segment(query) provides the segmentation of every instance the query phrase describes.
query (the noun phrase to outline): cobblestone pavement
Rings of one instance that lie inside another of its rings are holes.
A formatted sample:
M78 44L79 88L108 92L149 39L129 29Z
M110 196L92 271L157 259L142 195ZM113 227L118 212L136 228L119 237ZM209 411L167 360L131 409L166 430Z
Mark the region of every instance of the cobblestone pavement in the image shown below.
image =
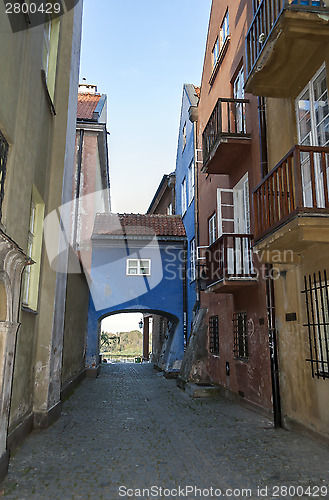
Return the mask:
M325 488L328 484L329 450L299 435L283 430L274 430L270 422L257 414L224 399L194 400L177 388L174 380L167 380L153 369L152 365L103 365L101 376L96 380L86 380L64 404L62 417L47 431L32 433L22 447L12 458L8 477L0 487L0 495L12 499L105 499L114 500L122 498L178 498L201 499L222 497L239 498L329 498ZM192 486L193 492L186 490L185 486ZM276 488L290 486L290 490ZM174 491L181 486L181 491Z

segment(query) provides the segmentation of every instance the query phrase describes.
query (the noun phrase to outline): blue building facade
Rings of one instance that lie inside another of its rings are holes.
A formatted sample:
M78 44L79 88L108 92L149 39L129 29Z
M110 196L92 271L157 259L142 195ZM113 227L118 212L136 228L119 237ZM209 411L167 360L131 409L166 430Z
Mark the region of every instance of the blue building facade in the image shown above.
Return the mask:
M189 338L191 332L191 328L197 306L196 266L197 246L198 242L197 233L197 221L196 210L197 196L196 192L197 186L196 163L197 159L196 144L196 134L197 108L199 96L199 89L193 85L189 84L184 84L183 89L181 111L178 139L176 163L176 185L175 189L176 195L176 204L175 213L181 215L185 229L187 238L187 273L186 271L187 315L186 321L187 329L187 337Z
M184 290L183 290L185 231L180 216L126 214L98 214L92 240L93 244L88 321L86 365L90 373L94 371L96 376L99 366L100 321L109 315L125 312L139 312L147 314L156 314L166 317L170 325L161 358L161 366L164 372L178 371L184 352Z

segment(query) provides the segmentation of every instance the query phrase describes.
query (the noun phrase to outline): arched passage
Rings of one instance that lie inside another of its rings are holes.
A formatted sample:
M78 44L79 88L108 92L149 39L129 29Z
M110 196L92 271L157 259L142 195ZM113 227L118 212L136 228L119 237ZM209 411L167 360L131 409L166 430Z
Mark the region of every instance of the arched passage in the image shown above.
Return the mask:
M161 355L161 368L166 372L179 370L184 351L184 320L186 313L184 308L186 260L186 239L184 226L180 217L157 216L134 214L99 214L96 219L92 242L92 261L90 281L90 297L88 313L88 327L86 365L88 376L97 376L99 369L99 354L100 320L109 315L124 312L139 312L143 314L159 314L169 319L170 327Z
M145 315L154 315L167 320L166 333L165 337L161 342L161 351L156 358L157 364L164 372L174 371L179 369L181 359L184 351L183 330L183 318L176 315L169 311L140 305L116 308L110 308L97 313L91 302L89 309L87 347L86 364L87 376L92 377L97 377L100 370L100 346L101 324L104 319L111 316L126 313L139 313Z
M141 310L122 310L101 316L98 320L98 328L100 351L101 349L101 332L104 331L104 320L118 316L117 321L107 323L106 328L111 327L106 331L116 334L119 332L128 332L132 330L142 329L143 339L143 350L137 355L142 355L143 361L151 361L158 366L161 361L160 356L166 340L170 335L170 331L178 326L179 320L177 317L165 311L146 309ZM151 345L150 351L150 340L152 340ZM150 326L152 320L152 330ZM139 323L142 319L142 321L139 327ZM122 318L120 321L120 315ZM126 330L126 324L128 327Z

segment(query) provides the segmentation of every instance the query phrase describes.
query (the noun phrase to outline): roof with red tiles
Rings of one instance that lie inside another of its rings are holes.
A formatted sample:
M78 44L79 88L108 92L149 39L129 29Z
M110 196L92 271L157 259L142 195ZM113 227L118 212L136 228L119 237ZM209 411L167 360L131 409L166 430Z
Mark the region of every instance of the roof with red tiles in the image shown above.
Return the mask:
M93 234L100 236L109 236L113 237L118 236L150 236L184 238L186 235L184 225L181 216L177 215L170 216L155 214L112 214L97 214L95 221Z
M199 86L194 86L193 84L195 91L195 92L198 98L200 98L200 92L201 90Z
M78 93L78 103L77 118L83 120L89 120L93 119L93 115L102 95L100 94Z

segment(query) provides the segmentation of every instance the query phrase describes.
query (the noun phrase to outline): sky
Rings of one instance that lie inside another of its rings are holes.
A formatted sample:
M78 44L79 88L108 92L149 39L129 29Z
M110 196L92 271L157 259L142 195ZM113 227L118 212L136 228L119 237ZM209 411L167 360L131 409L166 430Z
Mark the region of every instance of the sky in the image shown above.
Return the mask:
M83 26L80 73L80 83L85 77L86 83L98 85L98 92L108 95L108 126L112 211L120 213L146 213L163 175L175 170L182 91L184 83L200 85L211 4L211 0L115 0L84 0ZM126 314L108 317L103 321L102 328L113 332L135 330L141 318L141 314Z
M108 95L108 123L112 210L119 213L146 213L163 175L175 170L178 131L183 83L200 85L210 11L211 0L124 0L84 0L83 32L80 74L80 83L84 77L87 83L97 85L99 92Z

